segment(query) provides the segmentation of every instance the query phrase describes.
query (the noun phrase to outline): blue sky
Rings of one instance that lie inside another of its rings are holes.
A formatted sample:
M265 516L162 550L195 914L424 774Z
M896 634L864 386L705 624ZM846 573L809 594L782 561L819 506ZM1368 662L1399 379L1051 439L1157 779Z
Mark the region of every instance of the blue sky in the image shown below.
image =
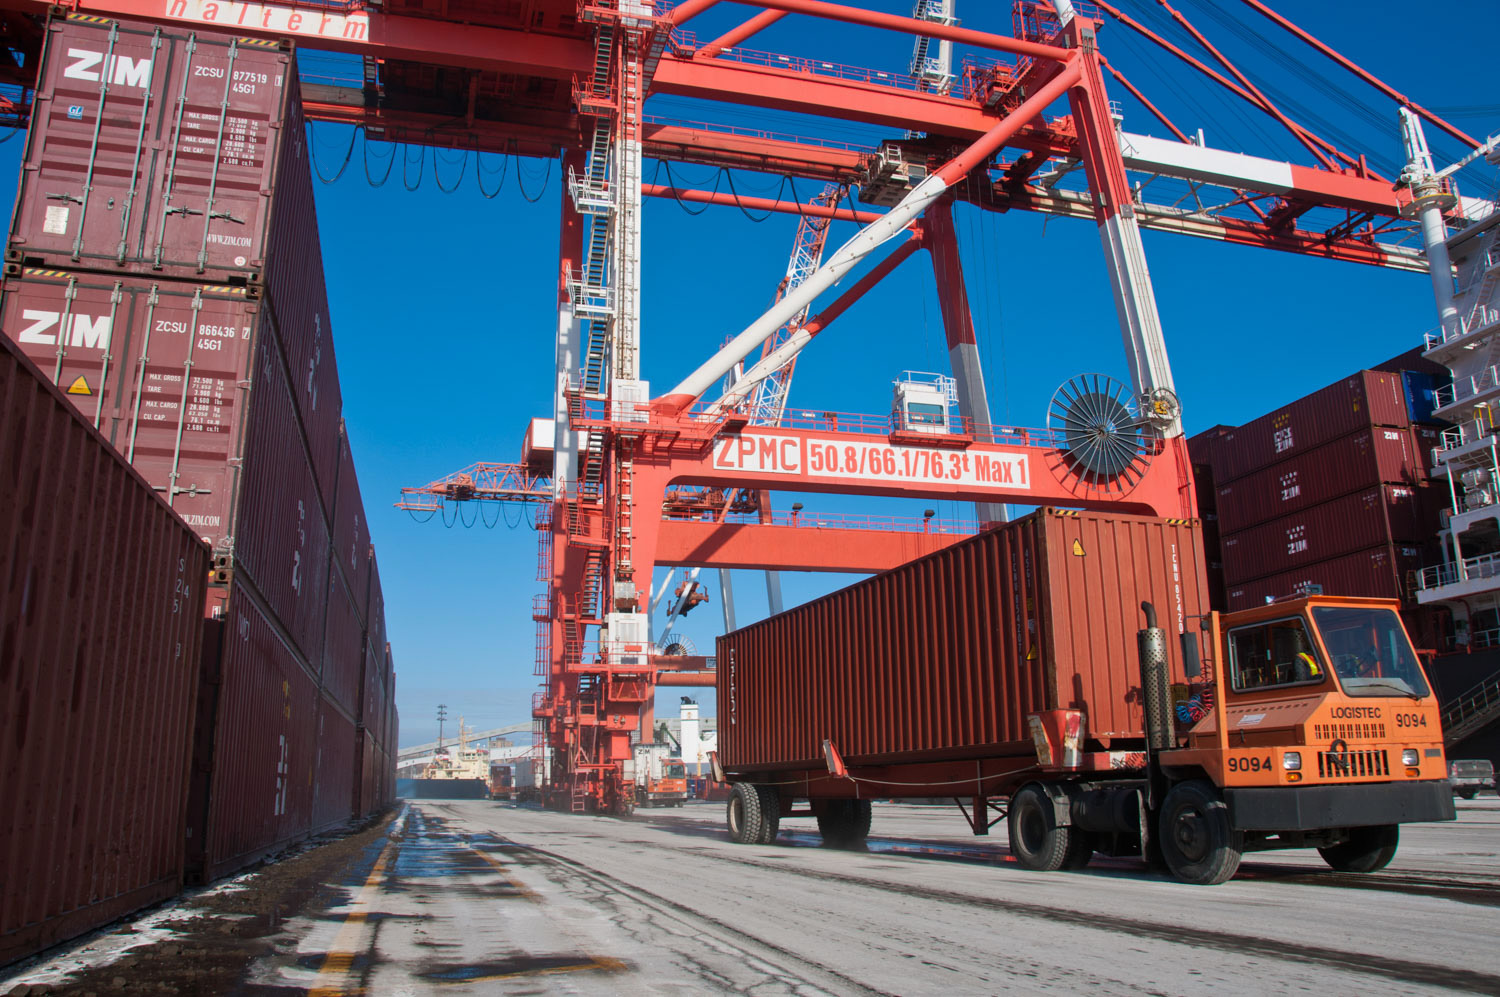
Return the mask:
M493 199L480 192L473 157L428 151L415 192L401 182L401 163L379 189L366 180L364 139L358 138L348 170L317 194L345 411L381 565L405 743L435 735L438 702L480 728L527 721L532 691L536 534L527 527L422 525L392 506L402 485L423 483L477 460L514 461L528 418L550 413L560 181L556 164L510 160ZM1348 373L1407 350L1436 322L1426 277L1147 232L1145 243L1188 430L1241 422ZM1091 222L979 213L961 205L956 214L993 411L998 421L1040 426L1053 390L1070 375L1095 370L1124 378L1124 358L1097 235ZM689 216L673 201L647 200L643 228L643 372L661 394L769 304L785 266L797 219L780 215L756 224L732 206ZM946 350L927 255L919 253L840 320L798 363L792 406L882 414L890 405L890 382L902 369L946 370ZM1474 4L1417 44L1397 44L1392 27L1421 28L1410 7L1383 0L1359 7L1278 1L1276 8L1422 104L1469 108L1453 119L1477 136L1500 128L1494 81L1484 60L1452 54L1455 37L1494 38L1500 28L1500 5ZM1336 143L1388 164L1402 159L1393 103L1324 63L1239 4L1184 0L1182 10L1254 76L1340 132ZM1205 128L1210 145L1306 163L1309 156L1261 115L1228 105L1212 88L1112 23L1101 33L1101 50L1187 131ZM904 72L913 42L905 36L790 17L752 41L752 47ZM861 126L654 97L648 114L692 120L733 120L751 127L872 144L884 133ZM1317 86L1215 19L1214 9L1226 10L1339 88ZM807 508L920 516L926 502L819 497ZM704 650L711 648L719 623L717 578L711 578L711 600L678 627ZM960 0L958 14L968 27L1010 33L1009 5ZM331 177L349 147L349 130L318 124L313 136L319 167ZM760 576L737 572L739 623L765 615ZM788 576L789 603L846 584L848 576ZM727 4L691 25L706 39L753 12ZM1127 129L1163 136L1166 132L1123 94ZM1125 10L1156 27L1169 24L1155 2L1133 0ZM776 189L779 177L736 176L741 194ZM0 175L13 176L20 142L0 146ZM485 156L484 191L494 194L502 160ZM905 14L910 0L861 0L860 5ZM706 167L673 168L680 183L712 177ZM1428 131L1442 166L1458 147ZM370 146L370 169L379 180L388 148ZM939 515L967 518L969 507L940 502ZM679 690L663 690L661 710L674 716ZM1493 170L1464 179L1472 192L1493 180ZM804 198L821 188L809 180L797 185ZM854 231L840 225L835 245Z

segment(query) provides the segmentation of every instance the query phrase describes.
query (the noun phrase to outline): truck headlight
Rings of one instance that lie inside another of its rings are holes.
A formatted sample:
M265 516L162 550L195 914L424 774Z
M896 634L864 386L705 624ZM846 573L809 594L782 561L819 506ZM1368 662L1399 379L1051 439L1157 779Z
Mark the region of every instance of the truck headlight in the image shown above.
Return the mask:
M1286 771L1300 771L1301 765L1301 759L1300 752L1289 751L1283 753L1283 769Z
M1402 763L1406 766L1417 766L1419 763L1419 750L1407 748L1402 751Z

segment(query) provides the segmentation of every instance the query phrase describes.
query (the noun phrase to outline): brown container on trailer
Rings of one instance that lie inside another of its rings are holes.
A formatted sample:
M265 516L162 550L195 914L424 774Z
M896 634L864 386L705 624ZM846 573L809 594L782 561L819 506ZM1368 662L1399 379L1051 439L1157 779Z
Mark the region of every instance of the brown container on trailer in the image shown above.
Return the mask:
M332 539L335 563L344 577L362 623L367 621L369 591L370 547L369 530L354 461L345 426L341 419L339 437L339 468L334 507Z
M183 880L183 846L202 624L199 607L210 562L208 550L21 352L9 341L0 344L0 573L0 770L6 774L5 814L0 819L0 965L20 958L177 893Z
M316 668L322 660L325 612L328 603L329 535L313 471L282 368L273 351L262 350L253 373L256 385L250 404L248 439L245 454L242 501L234 543L235 577L247 576L308 661Z
M316 680L295 649L283 636L266 607L244 586L235 586L223 614L224 644L215 679L218 689L206 810L191 814L190 836L204 835L204 865L198 874L204 882L236 871L308 835L312 824L320 699Z
M320 679L323 692L356 719L360 708L362 675L365 669L364 632L352 598L340 573L336 570L328 572L327 589L327 612L323 643Z
M1224 534L1221 545L1226 582L1231 588L1249 580L1279 574L1375 546L1393 543L1418 545L1436 533L1439 526L1427 507L1426 490L1403 485L1378 485L1239 532ZM1329 590L1330 594L1350 595L1354 594Z
M1153 602L1167 631L1179 632L1208 608L1197 522L1044 510L718 639L720 756L726 768L739 773L824 766L822 741L829 737L851 765L1035 755L1027 718L1040 710L1083 709L1091 739L1141 738L1136 633L1143 624L1141 601ZM1172 674L1183 681L1176 640L1168 642Z
M1316 506L1353 492L1384 483L1414 485L1426 479L1409 430L1377 427L1352 434L1311 450L1301 452L1215 489L1220 529L1229 534Z
M317 755L314 770L314 796L312 816L312 831L317 832L334 827L350 820L355 814L356 778L359 761L355 724L346 712L325 695L321 698L318 725Z
M1346 435L1373 427L1403 428L1410 424L1401 374L1363 370L1289 404L1236 429L1230 429L1217 436L1210 449L1215 479L1219 488L1243 476Z
M305 171L305 154L300 143L300 98L293 55L275 43L70 15L49 22L7 256L14 263L106 270L125 269L144 275L247 284L263 269L276 228L289 222L277 208L284 174Z
M358 756L358 793L357 812L362 816L367 816L376 812L382 807L383 780L380 765L382 753L369 732L361 730L358 734L359 751Z
M1420 569L1422 565L1419 546L1386 544L1311 564L1256 580L1229 587L1227 609L1233 611L1256 607L1272 600L1309 594L1310 586L1321 586L1324 594L1352 597L1367 597L1407 600L1410 595L1411 573Z

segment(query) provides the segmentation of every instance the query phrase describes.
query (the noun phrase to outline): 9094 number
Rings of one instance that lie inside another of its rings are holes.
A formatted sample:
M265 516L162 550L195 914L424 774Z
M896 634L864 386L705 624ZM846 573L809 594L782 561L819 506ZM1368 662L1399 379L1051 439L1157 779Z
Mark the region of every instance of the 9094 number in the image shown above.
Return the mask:
M1399 712L1395 714L1395 723L1398 728L1410 728L1423 727L1427 726L1427 718L1425 714L1411 713L1401 713Z
M1230 772L1269 772L1273 769L1270 755L1262 757L1248 756L1230 756L1227 761L1227 766Z

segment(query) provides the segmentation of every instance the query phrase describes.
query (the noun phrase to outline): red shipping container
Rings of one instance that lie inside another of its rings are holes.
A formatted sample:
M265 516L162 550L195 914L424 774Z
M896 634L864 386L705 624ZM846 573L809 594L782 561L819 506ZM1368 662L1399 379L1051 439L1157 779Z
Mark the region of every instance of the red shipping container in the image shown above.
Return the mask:
M1328 502L1338 497L1382 483L1416 484L1426 479L1408 429L1376 428L1359 432L1308 451L1300 452L1261 470L1217 487L1216 504L1221 529L1227 534L1238 532L1259 524Z
M321 700L318 727L317 754L314 769L314 802L311 828L313 832L323 831L347 822L353 817L357 788L356 782L359 759L355 725L348 715L325 695Z
M351 716L357 716L360 707L361 679L365 667L364 632L351 596L340 573L336 570L327 572L327 613L322 652L320 679L323 693Z
M225 611L223 650L214 680L218 687L206 811L190 814L190 836L203 835L204 855L200 878L205 882L230 874L308 835L312 825L320 701L316 678L308 671L294 648L284 640L268 611L243 585L234 587Z
M301 111L293 53L275 43L70 15L50 20L40 65L36 97L9 243L8 260L29 265L77 267L246 284L266 263L268 241L284 221L277 206L284 173L305 172L305 156L287 111Z
M262 350L254 374L256 385L250 406L241 509L233 546L237 581L246 575L310 663L321 661L330 563L329 533L294 406L279 362L272 351Z
M1278 409L1247 424L1219 435L1212 446L1212 461L1216 482L1220 487L1250 473L1349 434L1373 427L1406 428L1409 420L1401 374L1362 371Z
M357 473L345 427L341 420L339 438L339 466L333 520L333 546L335 562L347 583L361 621L367 621L369 591L370 547L368 524L359 486Z
M1418 545L1435 534L1439 526L1425 514L1422 490L1403 485L1380 485L1223 537L1221 545L1226 583L1232 588L1250 580L1280 574L1378 545L1394 543Z
M373 645L366 644L363 657L359 722L362 728L370 733L376 745L382 748L386 747L387 695L383 655L377 653Z
M1384 545L1311 564L1257 580L1229 587L1227 610L1237 611L1262 605L1271 600L1308 594L1311 586L1321 586L1323 593L1336 596L1405 599L1409 596L1411 575L1422 567L1419 547L1411 545Z
M1044 510L719 638L720 758L734 772L824 767L823 738L832 738L847 763L868 765L1005 757L1036 760L1027 716L1061 707L1084 710L1089 738L1141 737L1140 679L1134 651L1143 600L1154 603L1168 632L1180 632L1207 610L1200 536L1196 522ZM1177 640L1167 642L1171 675L1184 682Z
M370 643L376 650L377 656L382 655L387 640L384 601L377 559L372 545L369 551L369 593L367 604L366 626Z
M210 562L208 550L14 345L0 342L0 523L0 770L5 773L5 813L0 818L0 964L8 963L173 895L180 889L202 622L197 609Z
M1436 465L1435 452L1441 449L1443 444L1442 437L1444 426L1414 423L1410 427L1414 447L1425 473L1431 475Z

